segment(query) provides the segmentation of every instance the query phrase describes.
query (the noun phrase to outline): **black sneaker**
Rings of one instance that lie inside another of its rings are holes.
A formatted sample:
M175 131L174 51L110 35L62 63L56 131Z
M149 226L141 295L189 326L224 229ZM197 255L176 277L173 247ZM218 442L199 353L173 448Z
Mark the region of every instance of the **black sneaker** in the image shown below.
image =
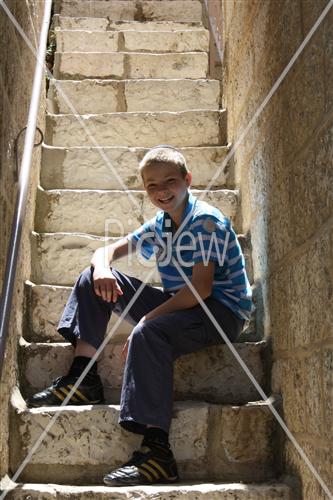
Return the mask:
M67 375L54 380L52 385L44 390L31 396L27 401L27 406L30 407L53 406L60 406L70 392L79 377L71 376ZM85 378L74 392L67 404L82 405L97 404L101 404L105 402L103 388L99 375L95 375L93 380Z
M104 478L104 483L110 486L126 486L150 484L163 483L161 484L172 483L179 481L176 461L171 450L158 447L151 448L143 444L139 451L135 451L130 461L106 475Z

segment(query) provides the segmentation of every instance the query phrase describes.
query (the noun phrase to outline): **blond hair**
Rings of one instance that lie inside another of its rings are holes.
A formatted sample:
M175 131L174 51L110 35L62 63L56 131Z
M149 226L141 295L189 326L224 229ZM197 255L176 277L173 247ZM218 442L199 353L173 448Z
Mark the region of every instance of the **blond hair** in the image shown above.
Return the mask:
M143 171L147 166L165 163L171 164L179 168L179 169L184 178L188 172L186 161L184 157L179 150L171 146L167 145L160 145L152 148L147 152L139 164L139 168L141 176Z

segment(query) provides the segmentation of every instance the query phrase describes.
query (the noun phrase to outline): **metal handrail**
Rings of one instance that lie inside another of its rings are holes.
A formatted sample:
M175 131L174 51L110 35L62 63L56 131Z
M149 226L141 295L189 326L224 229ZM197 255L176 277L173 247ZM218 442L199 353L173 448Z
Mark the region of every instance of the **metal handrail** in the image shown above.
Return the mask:
M14 141L15 164L15 168L14 175L15 181L17 182L19 178L19 174L20 170L18 162L19 148L18 143L19 145L19 140L21 135L27 128L28 127L23 127L17 135ZM43 143L44 139L44 135L40 128L36 127L41 137L39 141L40 142L35 143L34 146L35 147L39 146Z
M45 4L38 50L31 96L22 159L21 164L15 208L11 231L11 235L8 248L5 273L1 296L0 311L0 381L1 379L6 343L8 332L17 264L20 246L23 222L26 208L32 157L38 113L40 102L41 89L44 72L48 33L51 15L52 0L45 0Z

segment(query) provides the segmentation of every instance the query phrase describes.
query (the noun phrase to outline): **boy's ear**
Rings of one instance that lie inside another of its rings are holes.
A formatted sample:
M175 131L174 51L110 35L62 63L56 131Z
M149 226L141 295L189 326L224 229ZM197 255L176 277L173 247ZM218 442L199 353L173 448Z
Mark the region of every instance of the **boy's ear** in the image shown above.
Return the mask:
M191 185L192 181L192 172L188 171L185 177L185 180L188 188Z

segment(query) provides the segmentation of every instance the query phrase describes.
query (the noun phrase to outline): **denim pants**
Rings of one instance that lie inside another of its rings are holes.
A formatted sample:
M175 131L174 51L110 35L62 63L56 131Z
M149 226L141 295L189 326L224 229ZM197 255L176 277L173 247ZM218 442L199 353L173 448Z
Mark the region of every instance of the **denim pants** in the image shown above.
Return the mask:
M129 431L142 434L147 424L159 427L168 432L172 414L173 390L173 362L179 356L197 351L205 347L223 343L223 340L203 309L199 304L189 309L181 310L166 314L137 325L141 318L150 311L170 298L172 295L146 284L140 294L131 306L125 317L134 327L129 345L123 380L120 405L120 424ZM86 268L78 278L66 305L58 327L58 332L75 346L77 338L83 340L97 349L103 341L108 323L113 312L120 316L142 283L139 279L127 275L111 268L124 295L119 296L116 303L108 303L95 294L93 286L93 268ZM244 322L227 307L212 297L208 297L204 302L231 342L235 342L242 330Z

